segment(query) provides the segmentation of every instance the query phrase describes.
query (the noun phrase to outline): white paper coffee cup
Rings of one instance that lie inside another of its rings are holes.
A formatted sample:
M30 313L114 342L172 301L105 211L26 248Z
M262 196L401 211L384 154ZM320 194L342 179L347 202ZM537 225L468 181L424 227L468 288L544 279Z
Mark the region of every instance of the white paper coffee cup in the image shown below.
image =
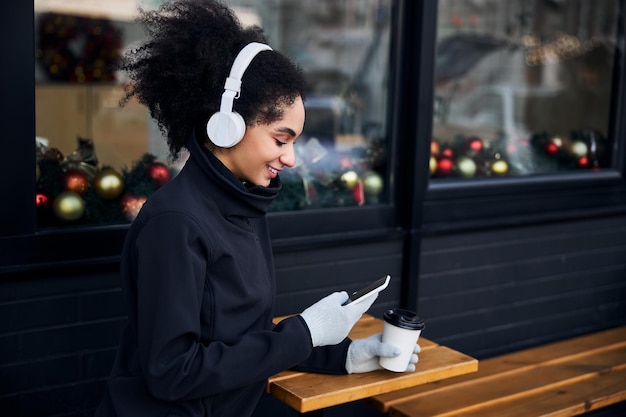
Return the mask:
M414 312L402 309L390 309L383 314L384 324L382 342L390 344L400 349L401 351L400 355L392 358L386 357L380 357L379 364L385 369L396 372L405 372L408 366L416 344L422 331L425 326L423 320Z

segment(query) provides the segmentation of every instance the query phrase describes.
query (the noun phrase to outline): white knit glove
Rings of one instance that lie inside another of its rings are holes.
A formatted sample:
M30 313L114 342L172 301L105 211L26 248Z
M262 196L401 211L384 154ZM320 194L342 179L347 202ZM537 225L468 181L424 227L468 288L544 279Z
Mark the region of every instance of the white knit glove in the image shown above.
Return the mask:
M370 307L377 298L377 294L370 296L358 303L351 303L345 306L341 305L348 299L347 291L333 293L307 308L301 314L309 329L311 336L313 347L332 345L336 345L346 338L353 326Z
M348 349L346 361L346 371L349 373L363 373L372 371L383 368L379 364L379 357L395 357L400 354L400 350L396 347L382 342L382 332L366 338L354 340L350 345ZM406 372L415 372L415 365L418 361L417 353L421 351L420 345L416 344L407 367Z

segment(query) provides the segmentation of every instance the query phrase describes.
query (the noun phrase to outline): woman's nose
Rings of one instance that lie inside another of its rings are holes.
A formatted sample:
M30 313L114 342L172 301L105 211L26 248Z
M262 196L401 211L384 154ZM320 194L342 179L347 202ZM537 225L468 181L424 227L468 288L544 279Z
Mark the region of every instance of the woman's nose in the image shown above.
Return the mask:
M291 168L295 166L296 160L294 146L292 142L291 146L286 147L285 152L281 155L280 160L283 165L288 167Z

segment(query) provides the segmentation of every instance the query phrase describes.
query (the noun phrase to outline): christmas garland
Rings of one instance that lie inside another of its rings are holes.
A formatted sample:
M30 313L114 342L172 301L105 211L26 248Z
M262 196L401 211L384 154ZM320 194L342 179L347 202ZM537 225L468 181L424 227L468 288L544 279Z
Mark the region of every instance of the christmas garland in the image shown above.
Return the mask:
M119 58L122 45L121 31L106 19L95 19L51 13L46 13L39 16L38 27L38 34L36 56L38 61L50 79L57 81L75 82L79 83L88 82L102 82L115 80L114 67Z
M78 137L78 149L71 154L64 157L58 149L37 143L36 163L36 193L35 200L37 211L37 222L40 227L51 227L71 224L76 225L98 225L128 223L134 219L148 196L171 179L175 172L163 162L159 162L154 154L146 153L129 168L124 167L120 172L106 165L99 166L92 139Z

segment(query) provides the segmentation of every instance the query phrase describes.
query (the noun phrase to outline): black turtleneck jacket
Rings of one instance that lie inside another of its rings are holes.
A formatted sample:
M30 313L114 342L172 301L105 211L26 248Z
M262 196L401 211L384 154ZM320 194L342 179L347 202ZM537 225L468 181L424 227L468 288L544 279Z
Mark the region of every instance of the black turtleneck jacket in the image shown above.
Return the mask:
M272 324L275 287L274 269L270 238L265 216L269 205L280 189L278 177L269 187L247 188L210 152L193 139L189 141L190 157L179 174L150 197L131 226L125 242L121 263L122 287L128 306L128 323L122 335L111 375L107 383L104 399L96 413L96 417L115 416L220 416L245 417L252 413L263 391L267 378L283 370L294 367L311 371L344 373L348 339L337 346L313 349L308 328L300 316L289 318L276 325Z

